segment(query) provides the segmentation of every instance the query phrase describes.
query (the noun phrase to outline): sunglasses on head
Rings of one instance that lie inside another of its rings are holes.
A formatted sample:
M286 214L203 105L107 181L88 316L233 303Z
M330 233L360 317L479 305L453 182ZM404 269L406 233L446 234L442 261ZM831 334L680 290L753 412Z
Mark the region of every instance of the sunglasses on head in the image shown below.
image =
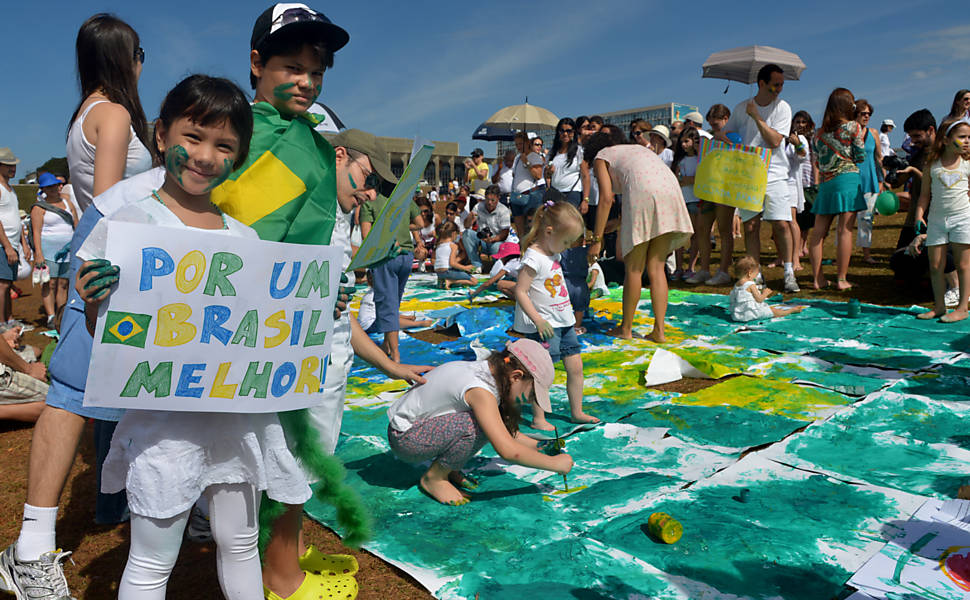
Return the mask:
M144 64L146 55L144 50L142 47L138 47L134 52L134 58L138 63Z

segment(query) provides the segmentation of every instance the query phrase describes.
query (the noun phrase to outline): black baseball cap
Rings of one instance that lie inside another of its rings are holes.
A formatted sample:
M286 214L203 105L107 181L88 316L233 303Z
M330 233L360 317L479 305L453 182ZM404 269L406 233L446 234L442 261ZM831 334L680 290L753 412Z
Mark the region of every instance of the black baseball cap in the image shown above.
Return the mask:
M257 19L254 25L251 40L251 48L256 50L270 38L285 29L288 33L302 29L315 32L325 44L331 53L336 52L349 42L350 37L347 31L331 22L325 15L301 3L277 3L265 10Z

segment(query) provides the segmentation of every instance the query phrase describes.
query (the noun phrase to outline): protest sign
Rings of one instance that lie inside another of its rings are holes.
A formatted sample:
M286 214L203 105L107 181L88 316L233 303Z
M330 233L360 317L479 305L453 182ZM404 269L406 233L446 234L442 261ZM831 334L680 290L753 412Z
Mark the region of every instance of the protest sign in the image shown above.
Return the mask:
M694 182L694 195L703 200L753 211L762 211L767 181L767 166L770 160L771 149L737 144L731 144L702 137L699 156L700 160Z
M227 236L211 232L116 222L108 222L106 258L120 267L120 279L115 290L100 307L84 401L85 406L184 411L252 413L292 410L319 404L329 356L342 252L338 247L298 245Z
M409 216L408 208L412 200L413 193L423 175L435 146L426 143L414 154L387 202L348 267L347 271L352 271L370 266L386 258L390 252L396 240L398 230Z

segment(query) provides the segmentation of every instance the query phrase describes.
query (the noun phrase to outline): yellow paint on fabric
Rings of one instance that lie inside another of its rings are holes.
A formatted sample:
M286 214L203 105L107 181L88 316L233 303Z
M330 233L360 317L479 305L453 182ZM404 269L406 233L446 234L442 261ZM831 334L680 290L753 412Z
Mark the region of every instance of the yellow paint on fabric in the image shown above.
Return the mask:
M227 180L211 192L211 201L225 212L247 225L251 225L285 205L306 192L306 187L303 181L272 153L268 151L261 156L236 179Z
M820 389L800 386L786 382L741 376L730 379L695 393L672 398L672 403L699 406L732 406L768 414L778 415L801 421L814 421L819 410L851 404L852 400L839 394Z

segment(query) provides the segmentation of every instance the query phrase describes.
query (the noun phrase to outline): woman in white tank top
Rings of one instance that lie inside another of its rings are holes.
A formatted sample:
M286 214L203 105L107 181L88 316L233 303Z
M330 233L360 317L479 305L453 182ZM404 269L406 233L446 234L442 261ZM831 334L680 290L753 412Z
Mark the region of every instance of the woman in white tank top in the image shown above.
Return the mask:
M145 56L136 32L124 22L110 15L97 15L85 24L85 35L78 35L78 72L81 85L82 99L72 117L67 139L67 158L77 202L82 211L90 205L93 198L121 180L149 169L151 165L151 155L145 144L148 139L147 121L138 96L137 87ZM131 64L131 70L120 69L116 66Z

